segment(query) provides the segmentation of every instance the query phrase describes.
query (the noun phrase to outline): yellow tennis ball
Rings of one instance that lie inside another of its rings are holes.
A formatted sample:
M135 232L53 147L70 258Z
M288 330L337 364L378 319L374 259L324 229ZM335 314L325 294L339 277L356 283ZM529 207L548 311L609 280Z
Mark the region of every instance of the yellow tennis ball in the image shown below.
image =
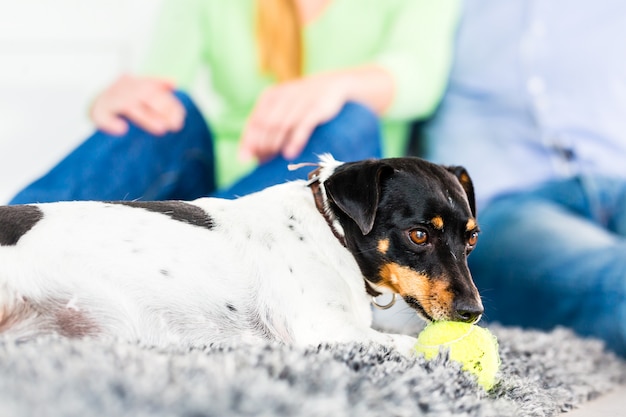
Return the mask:
M449 353L449 358L462 364L463 370L468 371L476 375L478 383L488 390L492 388L496 380L496 375L500 365L497 339L485 328L466 323L447 321L432 322L424 328L418 336L415 348L416 352L422 353L427 360L434 358L443 349L447 349Z

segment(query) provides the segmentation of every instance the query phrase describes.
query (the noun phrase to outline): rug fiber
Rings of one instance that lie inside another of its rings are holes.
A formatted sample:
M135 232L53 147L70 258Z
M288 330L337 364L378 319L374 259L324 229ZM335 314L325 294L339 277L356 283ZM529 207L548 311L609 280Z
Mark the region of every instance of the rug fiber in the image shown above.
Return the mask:
M418 357L409 360L382 346L340 345L303 349L275 345L242 347L226 346L186 351L161 350L125 342L106 340L72 340L50 337L20 343L0 337L0 416L181 416L185 417L218 416L487 416L552 416L571 409L626 382L626 362L605 351L598 341L580 339L562 328L546 333L494 326L490 328L499 340L502 365L497 385L488 393L482 390L471 377L443 355L430 362Z

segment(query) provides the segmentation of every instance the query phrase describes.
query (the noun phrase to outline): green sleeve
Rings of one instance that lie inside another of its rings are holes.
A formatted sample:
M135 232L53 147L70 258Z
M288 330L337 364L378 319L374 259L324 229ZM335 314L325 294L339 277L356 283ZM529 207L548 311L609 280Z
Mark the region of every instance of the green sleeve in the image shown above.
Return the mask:
M163 0L142 67L140 72L146 75L162 77L173 79L176 83L178 88L189 90L194 81L196 73L202 62L204 35L201 22L202 10L199 0Z
M460 0L406 0L403 7L399 8L385 47L375 60L381 66L391 72L396 83L394 100L384 115L387 119L420 118L428 117L436 108L444 92L450 69L456 26L460 9Z

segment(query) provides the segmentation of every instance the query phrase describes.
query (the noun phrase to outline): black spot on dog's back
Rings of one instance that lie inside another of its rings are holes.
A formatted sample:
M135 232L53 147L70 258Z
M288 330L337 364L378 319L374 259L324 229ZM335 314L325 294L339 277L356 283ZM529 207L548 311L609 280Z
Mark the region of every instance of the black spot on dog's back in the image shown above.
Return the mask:
M16 206L4 206L0 207L0 246L11 246L16 245L20 238L24 235L37 223L43 218L43 212L36 206L22 205Z
M192 204L180 201L150 201L146 202L138 201L117 201L111 203L125 205L130 207L139 208L158 213L164 214L175 220L184 222L188 224L206 228L210 230L214 227L213 219L202 209Z

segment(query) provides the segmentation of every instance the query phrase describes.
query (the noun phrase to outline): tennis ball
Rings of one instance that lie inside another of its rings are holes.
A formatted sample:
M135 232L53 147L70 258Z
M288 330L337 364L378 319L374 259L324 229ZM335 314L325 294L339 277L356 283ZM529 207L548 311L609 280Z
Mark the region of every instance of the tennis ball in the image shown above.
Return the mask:
M449 353L449 358L462 364L463 370L468 371L476 375L478 383L488 390L493 387L500 364L497 339L487 329L468 323L447 321L431 322L419 333L415 347L416 352L423 354L427 360L434 358L443 349L447 349Z

